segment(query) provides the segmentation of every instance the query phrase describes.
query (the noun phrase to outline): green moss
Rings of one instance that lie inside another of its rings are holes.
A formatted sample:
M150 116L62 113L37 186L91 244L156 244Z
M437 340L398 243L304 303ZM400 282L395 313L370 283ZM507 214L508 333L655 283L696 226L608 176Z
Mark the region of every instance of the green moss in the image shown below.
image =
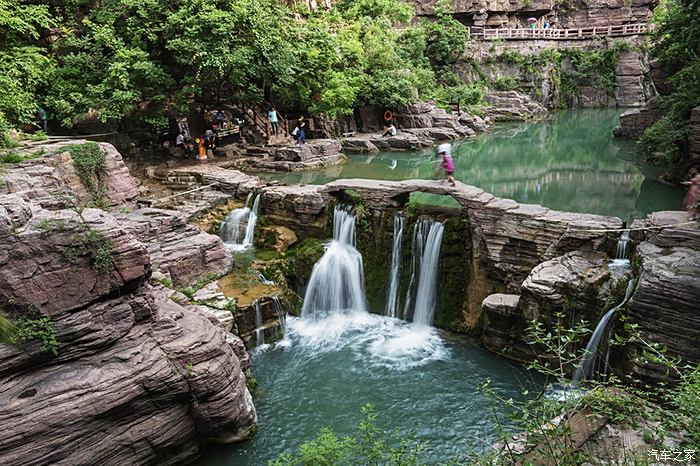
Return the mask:
M106 174L106 157L99 144L92 142L72 145L67 148L68 152L73 160L76 172L82 183L88 190L92 196L93 203L96 207L103 208L107 202L106 197L106 186L105 182Z
M358 221L357 247L363 258L365 281L365 290L368 307L372 312L383 313L386 304L387 284L391 260L393 237L393 225L394 211L382 211L380 216L373 217L370 210L363 204L359 204L356 208L356 213Z
M80 233L74 236L71 242L63 251L63 256L66 261L72 264L76 263L79 257L90 257L92 268L100 274L104 274L113 270L112 250L111 241L100 232L84 221L80 222Z
M17 344L37 340L41 341L43 350L54 355L58 354L59 343L56 337L56 332L52 321L49 316L43 316L36 319L23 318L14 323L14 328L11 340L13 344Z
M444 222L445 229L443 235L441 250L441 266L440 270L438 304L434 318L434 326L455 331L463 331L463 310L466 304L467 288L469 277L469 265L471 246L471 239L468 219L462 215L447 218Z
M304 289L310 277L314 264L320 259L324 252L324 241L314 238L306 238L305 240L291 248L287 252L287 265L284 271L287 281L298 294Z

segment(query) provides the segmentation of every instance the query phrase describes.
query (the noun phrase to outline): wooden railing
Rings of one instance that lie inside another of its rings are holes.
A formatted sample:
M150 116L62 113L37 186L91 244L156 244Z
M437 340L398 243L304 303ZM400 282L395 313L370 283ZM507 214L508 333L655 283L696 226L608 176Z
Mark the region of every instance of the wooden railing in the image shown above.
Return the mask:
M261 114L253 107L246 104L241 104L240 107L246 116L254 125L266 138L269 141L272 135L272 130L267 111ZM289 125L287 120L278 113L278 126L284 136L289 136ZM266 106L267 109L272 107Z
M606 36L611 37L645 34L651 31L652 27L649 23L637 23L620 25L587 27L575 29L539 29L519 28L515 29L507 28L497 28L493 29L479 28L471 28L471 37L483 40L513 40L534 39L557 40L566 40L587 39Z

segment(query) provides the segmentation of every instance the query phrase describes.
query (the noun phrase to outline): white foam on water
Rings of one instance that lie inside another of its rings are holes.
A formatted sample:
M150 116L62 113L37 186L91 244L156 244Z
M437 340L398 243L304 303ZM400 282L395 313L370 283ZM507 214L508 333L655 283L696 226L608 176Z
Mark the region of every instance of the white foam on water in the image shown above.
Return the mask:
M404 370L417 367L438 360L449 360L450 352L436 329L426 326L417 325L397 319L355 310L348 310L310 318L289 317L287 321L287 333L282 343L284 348L297 347L311 357L324 353L349 349L355 359L366 364L397 370Z

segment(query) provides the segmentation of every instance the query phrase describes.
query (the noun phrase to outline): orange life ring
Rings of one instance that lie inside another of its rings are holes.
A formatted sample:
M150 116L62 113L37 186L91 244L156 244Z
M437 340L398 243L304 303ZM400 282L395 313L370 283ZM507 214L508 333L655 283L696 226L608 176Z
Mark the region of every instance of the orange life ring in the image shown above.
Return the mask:
M384 118L387 122L388 121L392 120L393 116L392 112L388 110L384 113Z

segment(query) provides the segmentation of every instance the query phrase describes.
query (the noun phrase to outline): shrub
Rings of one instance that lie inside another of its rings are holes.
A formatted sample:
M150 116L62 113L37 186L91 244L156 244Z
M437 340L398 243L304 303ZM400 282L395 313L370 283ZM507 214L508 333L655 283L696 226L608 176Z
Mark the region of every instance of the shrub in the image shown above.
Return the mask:
M339 436L329 427L322 428L314 439L303 443L299 448L297 453L280 455L275 461L269 463L273 466L312 465L335 465L346 464L369 465L389 464L407 466L422 464L419 460L423 447L422 443L418 441L411 435L403 436L396 432L385 431L376 425L377 416L371 404L363 405L361 410L363 417L358 424L356 434L349 436Z
M68 151L73 160L76 172L83 184L91 194L94 204L103 205L105 201L105 195L106 187L104 183L104 179L106 174L106 159L105 155L98 143L92 142L72 145L68 147Z
M56 332L51 319L49 316L44 316L37 319L31 319L23 318L16 322L14 326L14 333L10 340L14 344L36 340L41 340L43 351L57 355L58 351L59 343L56 338Z

